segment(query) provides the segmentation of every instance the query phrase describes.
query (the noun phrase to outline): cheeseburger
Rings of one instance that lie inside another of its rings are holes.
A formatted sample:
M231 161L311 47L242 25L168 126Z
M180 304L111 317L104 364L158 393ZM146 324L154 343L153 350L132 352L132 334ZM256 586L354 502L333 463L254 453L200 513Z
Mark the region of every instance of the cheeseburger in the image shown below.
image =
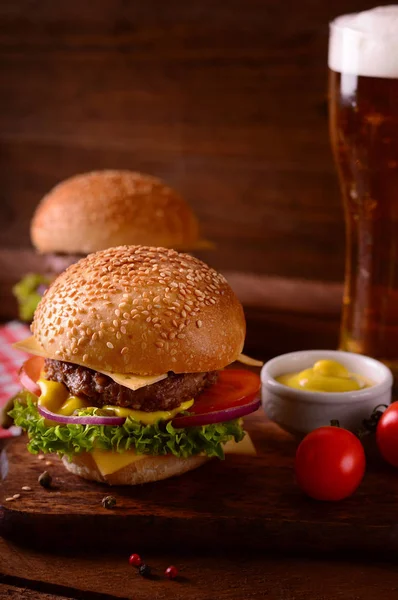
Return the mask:
M251 359L242 355L245 336L245 321L242 306L223 276L192 256L163 248L136 246L122 246L91 254L70 267L54 281L44 295L35 313L32 327L33 337L15 346L35 355L26 362L21 371L21 382L26 390L19 394L11 414L16 424L27 431L29 438L28 448L33 453L57 453L62 456L66 469L87 479L114 484L135 484L159 480L194 469L212 457L224 458L223 446L232 440L239 442L244 436L242 416L258 409L259 377L251 371L224 369L236 360L250 363Z
M39 203L31 223L31 241L37 253L41 255L43 268L40 273L30 273L14 286L14 293L18 301L20 316L23 320L30 321L42 294L53 278L87 254L111 247L128 244L141 244L167 247L184 250L194 250L207 244L200 239L198 221L190 207L180 195L161 180L145 174L123 170L104 170L77 175L59 183Z

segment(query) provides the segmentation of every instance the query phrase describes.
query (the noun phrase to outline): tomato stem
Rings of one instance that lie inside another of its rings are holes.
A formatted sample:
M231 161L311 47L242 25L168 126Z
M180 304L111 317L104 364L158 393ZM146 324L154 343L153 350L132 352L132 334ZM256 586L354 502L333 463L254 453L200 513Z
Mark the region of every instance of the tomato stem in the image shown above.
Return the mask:
M387 409L387 405L381 404L374 408L369 418L368 419L364 419L362 423L362 427L357 431L357 435L360 440L367 435L371 433L375 433L378 423L385 409ZM384 410L380 410L382 407Z

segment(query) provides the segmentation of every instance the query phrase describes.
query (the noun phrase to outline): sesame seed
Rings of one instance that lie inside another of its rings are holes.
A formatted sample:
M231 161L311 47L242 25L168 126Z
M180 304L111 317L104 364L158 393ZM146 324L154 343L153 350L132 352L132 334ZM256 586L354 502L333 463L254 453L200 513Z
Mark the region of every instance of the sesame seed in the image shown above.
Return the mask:
M88 354L84 354L83 357L83 362L86 362L88 359Z
M19 499L21 496L21 494L17 493L18 494L14 494L13 497L14 500Z
M199 328L201 328L203 324L201 320L197 320L196 322L196 326Z
M8 497L4 500L7 502L11 502L14 501L14 498L12 497Z
M28 486L22 486L22 491L32 491L32 488Z
M114 346L111 342L107 342L106 345L108 348L113 349L114 347Z
M121 351L122 356L123 355L127 353L128 353L129 349L128 347L123 347Z
M158 348L162 348L164 346L164 342L163 342L160 340L159 340L155 342L155 344Z
M120 330L122 334L126 334L126 328L125 326L121 326L120 329Z

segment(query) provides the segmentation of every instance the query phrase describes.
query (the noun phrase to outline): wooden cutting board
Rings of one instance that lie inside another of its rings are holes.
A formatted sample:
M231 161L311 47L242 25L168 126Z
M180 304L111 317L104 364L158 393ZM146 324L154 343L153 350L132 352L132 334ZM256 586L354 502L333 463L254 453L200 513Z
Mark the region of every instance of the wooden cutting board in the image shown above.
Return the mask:
M13 538L22 543L50 547L110 547L114 546L130 548L182 546L187 549L202 547L209 551L228 549L279 550L297 552L333 552L337 551L388 554L398 551L398 472L371 455L365 479L354 496L340 503L320 503L306 498L295 485L293 465L297 441L274 424L267 421L261 410L246 419L246 426L257 449L258 456L228 456L225 461L214 460L197 470L170 480L128 488L111 488L82 480L66 472L58 458L52 457L49 467L26 451L24 439L12 440L1 453L0 518L0 534ZM43 469L50 470L55 484L51 490L43 489L36 481ZM108 511L101 506L101 498L110 493L117 498L117 508ZM4 499L18 493L22 494L18 500L7 503ZM31 486L32 492L21 492L22 486Z

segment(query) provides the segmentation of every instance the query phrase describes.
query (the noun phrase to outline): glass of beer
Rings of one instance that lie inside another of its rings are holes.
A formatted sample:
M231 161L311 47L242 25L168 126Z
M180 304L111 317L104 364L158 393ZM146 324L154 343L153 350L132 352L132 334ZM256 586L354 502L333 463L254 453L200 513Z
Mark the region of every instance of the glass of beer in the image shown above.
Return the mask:
M340 344L341 349L370 355L385 362L398 374L398 5L375 8L365 12L338 17L330 25L329 54L329 102L331 143L339 177L345 212L346 241L345 281Z

